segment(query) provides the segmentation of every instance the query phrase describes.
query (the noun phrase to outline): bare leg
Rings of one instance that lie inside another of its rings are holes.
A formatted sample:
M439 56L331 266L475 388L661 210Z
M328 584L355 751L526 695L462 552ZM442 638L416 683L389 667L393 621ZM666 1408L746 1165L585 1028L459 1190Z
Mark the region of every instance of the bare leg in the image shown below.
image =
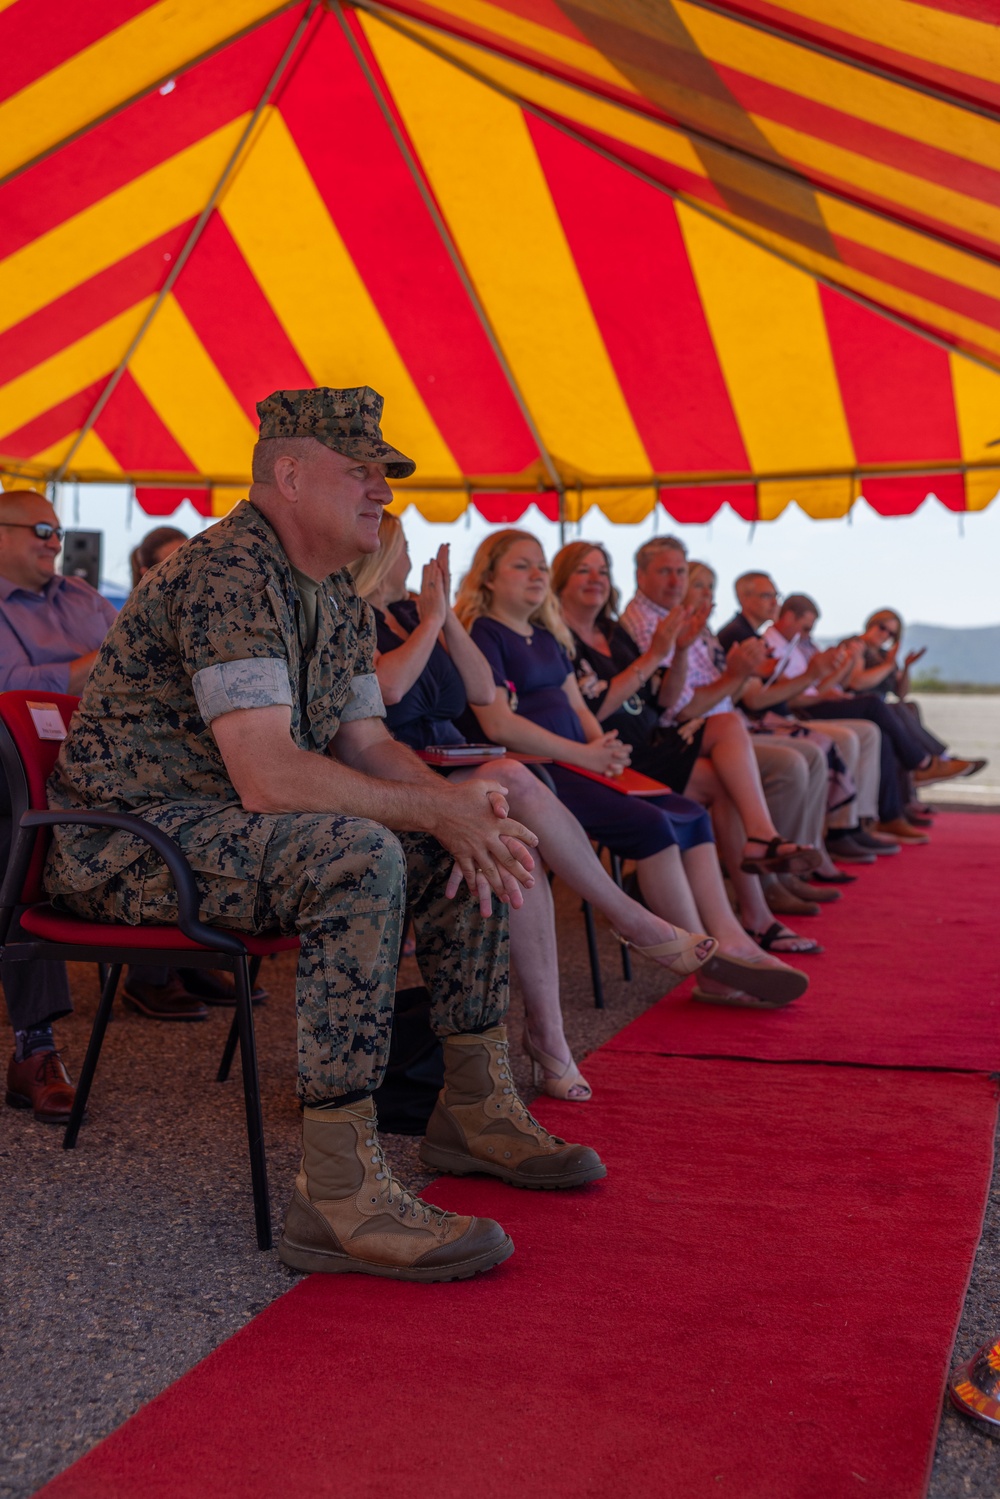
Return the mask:
M456 772L452 779L475 777L499 780L507 787L511 814L538 834L540 856L555 874L606 917L614 929L639 946L654 946L670 940L676 935L670 916L684 929L701 930L676 848L639 864L640 885L651 909L647 910L619 889L596 856L585 830L569 810L523 764L504 760L471 770ZM642 875L643 866L656 864L657 873Z
M766 902L759 877L742 871L740 865L745 839L745 829L737 808L715 773L713 764L699 756L686 791L692 798L709 807L718 844L718 856L713 852L711 863L718 876L718 886L733 927L759 933L767 931L775 919ZM707 876L700 875L695 895L709 931L721 941L734 956L745 956L742 951L729 946L719 926L711 924L714 919L725 921L722 912L715 918L716 905L706 906L704 900L713 901L713 885L706 884ZM786 955L812 950L815 943L786 929L789 935L781 937L781 952ZM738 920L733 914L719 870L719 856L724 864L737 898ZM692 887L696 884L689 855L685 857L684 867Z
M746 831L746 837L755 844L769 841L780 834L771 820L751 740L743 722L735 712L709 715L706 720L702 742L702 754L708 756L719 779L734 804ZM731 879L736 865L727 858Z

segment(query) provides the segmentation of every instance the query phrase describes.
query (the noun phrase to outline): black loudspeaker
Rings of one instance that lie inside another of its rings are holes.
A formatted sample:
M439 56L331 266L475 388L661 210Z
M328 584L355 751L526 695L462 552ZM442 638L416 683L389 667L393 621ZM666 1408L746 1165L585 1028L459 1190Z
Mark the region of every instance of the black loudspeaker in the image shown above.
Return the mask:
M81 578L96 590L100 587L102 532L86 530L68 530L64 532L62 552L62 571L65 576Z

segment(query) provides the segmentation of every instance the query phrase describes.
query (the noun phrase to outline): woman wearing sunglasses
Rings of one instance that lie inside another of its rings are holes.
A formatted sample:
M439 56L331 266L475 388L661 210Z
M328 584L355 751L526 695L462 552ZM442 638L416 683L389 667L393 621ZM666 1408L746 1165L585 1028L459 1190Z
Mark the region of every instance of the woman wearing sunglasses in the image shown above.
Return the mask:
M972 776L985 767L986 759L966 760L951 756L947 746L927 729L923 723L918 704L908 700L912 668L926 654L926 648L908 652L901 666L899 660L903 628L901 617L894 611L882 608L868 617L863 634L859 638L860 652L848 685L855 691L873 693L883 698L891 694L897 699L897 705L908 714L909 727L926 752L933 757L930 766L913 772L912 780L918 784L943 779Z

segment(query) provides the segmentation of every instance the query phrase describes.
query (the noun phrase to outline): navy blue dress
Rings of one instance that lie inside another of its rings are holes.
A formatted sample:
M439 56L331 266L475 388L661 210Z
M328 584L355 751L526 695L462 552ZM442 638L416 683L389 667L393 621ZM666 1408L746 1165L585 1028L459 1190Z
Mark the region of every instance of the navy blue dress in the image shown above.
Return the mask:
M647 858L676 844L683 851L713 840L709 813L697 803L670 792L650 797L631 797L558 765L546 766L560 799L583 825L590 837L624 857L638 860ZM514 711L553 733L579 743L586 742L583 727L561 685L573 672L572 661L552 634L536 625L532 642L497 621L483 618L474 621L470 635L491 665L496 683L509 691Z

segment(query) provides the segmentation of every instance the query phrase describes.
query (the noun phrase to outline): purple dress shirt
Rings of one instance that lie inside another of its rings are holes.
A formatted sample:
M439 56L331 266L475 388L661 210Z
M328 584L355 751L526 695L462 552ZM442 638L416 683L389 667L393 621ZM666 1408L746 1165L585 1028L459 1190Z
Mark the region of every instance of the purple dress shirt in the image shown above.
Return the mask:
M116 613L114 607L83 580L55 575L38 594L0 577L0 691L23 689L66 693L68 689L70 662L100 646Z

